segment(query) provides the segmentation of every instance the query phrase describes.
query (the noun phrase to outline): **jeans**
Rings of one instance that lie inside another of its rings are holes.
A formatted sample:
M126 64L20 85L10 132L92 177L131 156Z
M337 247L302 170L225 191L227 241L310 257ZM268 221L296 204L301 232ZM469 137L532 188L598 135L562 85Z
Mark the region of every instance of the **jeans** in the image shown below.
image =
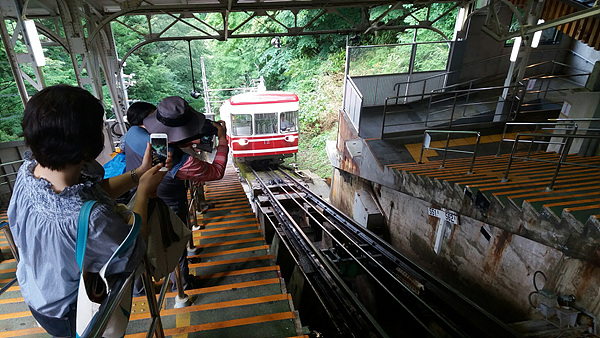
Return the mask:
M69 312L65 316L58 318L51 317L41 314L34 310L30 306L30 311L37 322L50 334L55 337L75 337L76 331L76 303L72 303L69 308Z

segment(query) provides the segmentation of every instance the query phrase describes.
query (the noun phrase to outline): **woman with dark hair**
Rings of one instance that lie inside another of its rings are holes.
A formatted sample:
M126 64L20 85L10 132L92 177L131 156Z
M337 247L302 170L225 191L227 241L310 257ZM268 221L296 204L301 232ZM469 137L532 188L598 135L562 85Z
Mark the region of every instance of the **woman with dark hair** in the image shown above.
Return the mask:
M134 103L127 109L127 119L128 123L132 126L136 126L143 125L143 120L149 115L155 111L157 107L151 103L139 101Z
M125 136L124 148L127 169L136 168L142 158L145 144L149 141L151 132L166 133L170 144L169 149L173 159L173 166L159 186L158 195L179 217L186 225L188 216L187 192L184 181L202 182L218 180L223 177L227 163L228 149L226 135L226 127L224 121L213 122L209 120L205 120L205 116L191 107L182 97L172 96L161 100L152 112L148 114L141 125L131 127ZM202 135L203 126L210 123L218 136L219 144L212 162L207 162L192 154L197 152L191 148L192 142L197 142ZM179 265L184 289L190 289L198 287L194 277L188 270L187 251L182 253ZM176 291L176 284L174 280L172 291Z
M97 200L90 214L88 235L84 268L89 272L98 272L125 238L129 231L126 220L117 211L113 198L138 185L138 193L134 211L142 217L142 237L147 238L146 221L148 198L156 196L156 190L165 173L158 171L162 165L151 167L149 144L142 165L125 174L104 180L102 167L94 160L103 150L103 123L104 110L99 100L83 89L66 85L56 85L44 89L33 96L26 105L22 123L24 139L32 151L25 153L25 160L19 171L8 210L10 228L19 251L20 259L17 268L17 276L23 297L35 319L51 335L60 337L75 336L76 302L80 273L75 254L78 217L82 204L87 200ZM137 267L145 252L145 240L139 238L123 255L118 257L108 274L131 272ZM168 159L167 167L171 166L172 160Z

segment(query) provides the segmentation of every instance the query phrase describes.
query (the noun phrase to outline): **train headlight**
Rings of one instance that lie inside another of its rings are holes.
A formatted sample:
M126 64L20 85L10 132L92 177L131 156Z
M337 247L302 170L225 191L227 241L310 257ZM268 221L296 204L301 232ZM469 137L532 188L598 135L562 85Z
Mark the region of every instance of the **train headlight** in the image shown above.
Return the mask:
M295 136L291 135L286 135L284 139L285 139L286 142L294 142L296 138Z
M249 144L249 140L247 139L239 139L238 142L241 146L245 146Z

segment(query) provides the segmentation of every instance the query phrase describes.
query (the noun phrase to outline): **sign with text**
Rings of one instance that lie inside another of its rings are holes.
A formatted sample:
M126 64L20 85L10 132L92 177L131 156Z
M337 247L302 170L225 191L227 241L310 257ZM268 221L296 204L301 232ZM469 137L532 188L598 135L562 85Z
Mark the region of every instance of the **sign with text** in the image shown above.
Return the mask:
M428 213L429 215L449 222L453 224L458 224L458 215L451 211L445 211L429 207L428 209Z
M564 101L563 105L561 109L561 114L568 117L571 109L571 105L568 101Z
M431 140L431 137L429 133L425 133L423 145L424 148L429 148Z

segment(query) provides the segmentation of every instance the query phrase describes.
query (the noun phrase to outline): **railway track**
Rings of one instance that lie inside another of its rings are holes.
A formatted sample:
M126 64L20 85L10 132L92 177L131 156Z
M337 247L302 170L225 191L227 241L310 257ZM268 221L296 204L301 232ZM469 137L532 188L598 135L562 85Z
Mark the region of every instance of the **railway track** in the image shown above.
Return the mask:
M442 337L504 337L519 336L516 332L449 286L408 259L375 234L361 226L308 189L305 184L281 169L270 169L266 171L252 171L256 180L255 199L266 216L265 223L270 223L290 253L328 318L321 323L325 336L332 335L343 337L392 337L400 335ZM305 313L300 307L301 317Z

